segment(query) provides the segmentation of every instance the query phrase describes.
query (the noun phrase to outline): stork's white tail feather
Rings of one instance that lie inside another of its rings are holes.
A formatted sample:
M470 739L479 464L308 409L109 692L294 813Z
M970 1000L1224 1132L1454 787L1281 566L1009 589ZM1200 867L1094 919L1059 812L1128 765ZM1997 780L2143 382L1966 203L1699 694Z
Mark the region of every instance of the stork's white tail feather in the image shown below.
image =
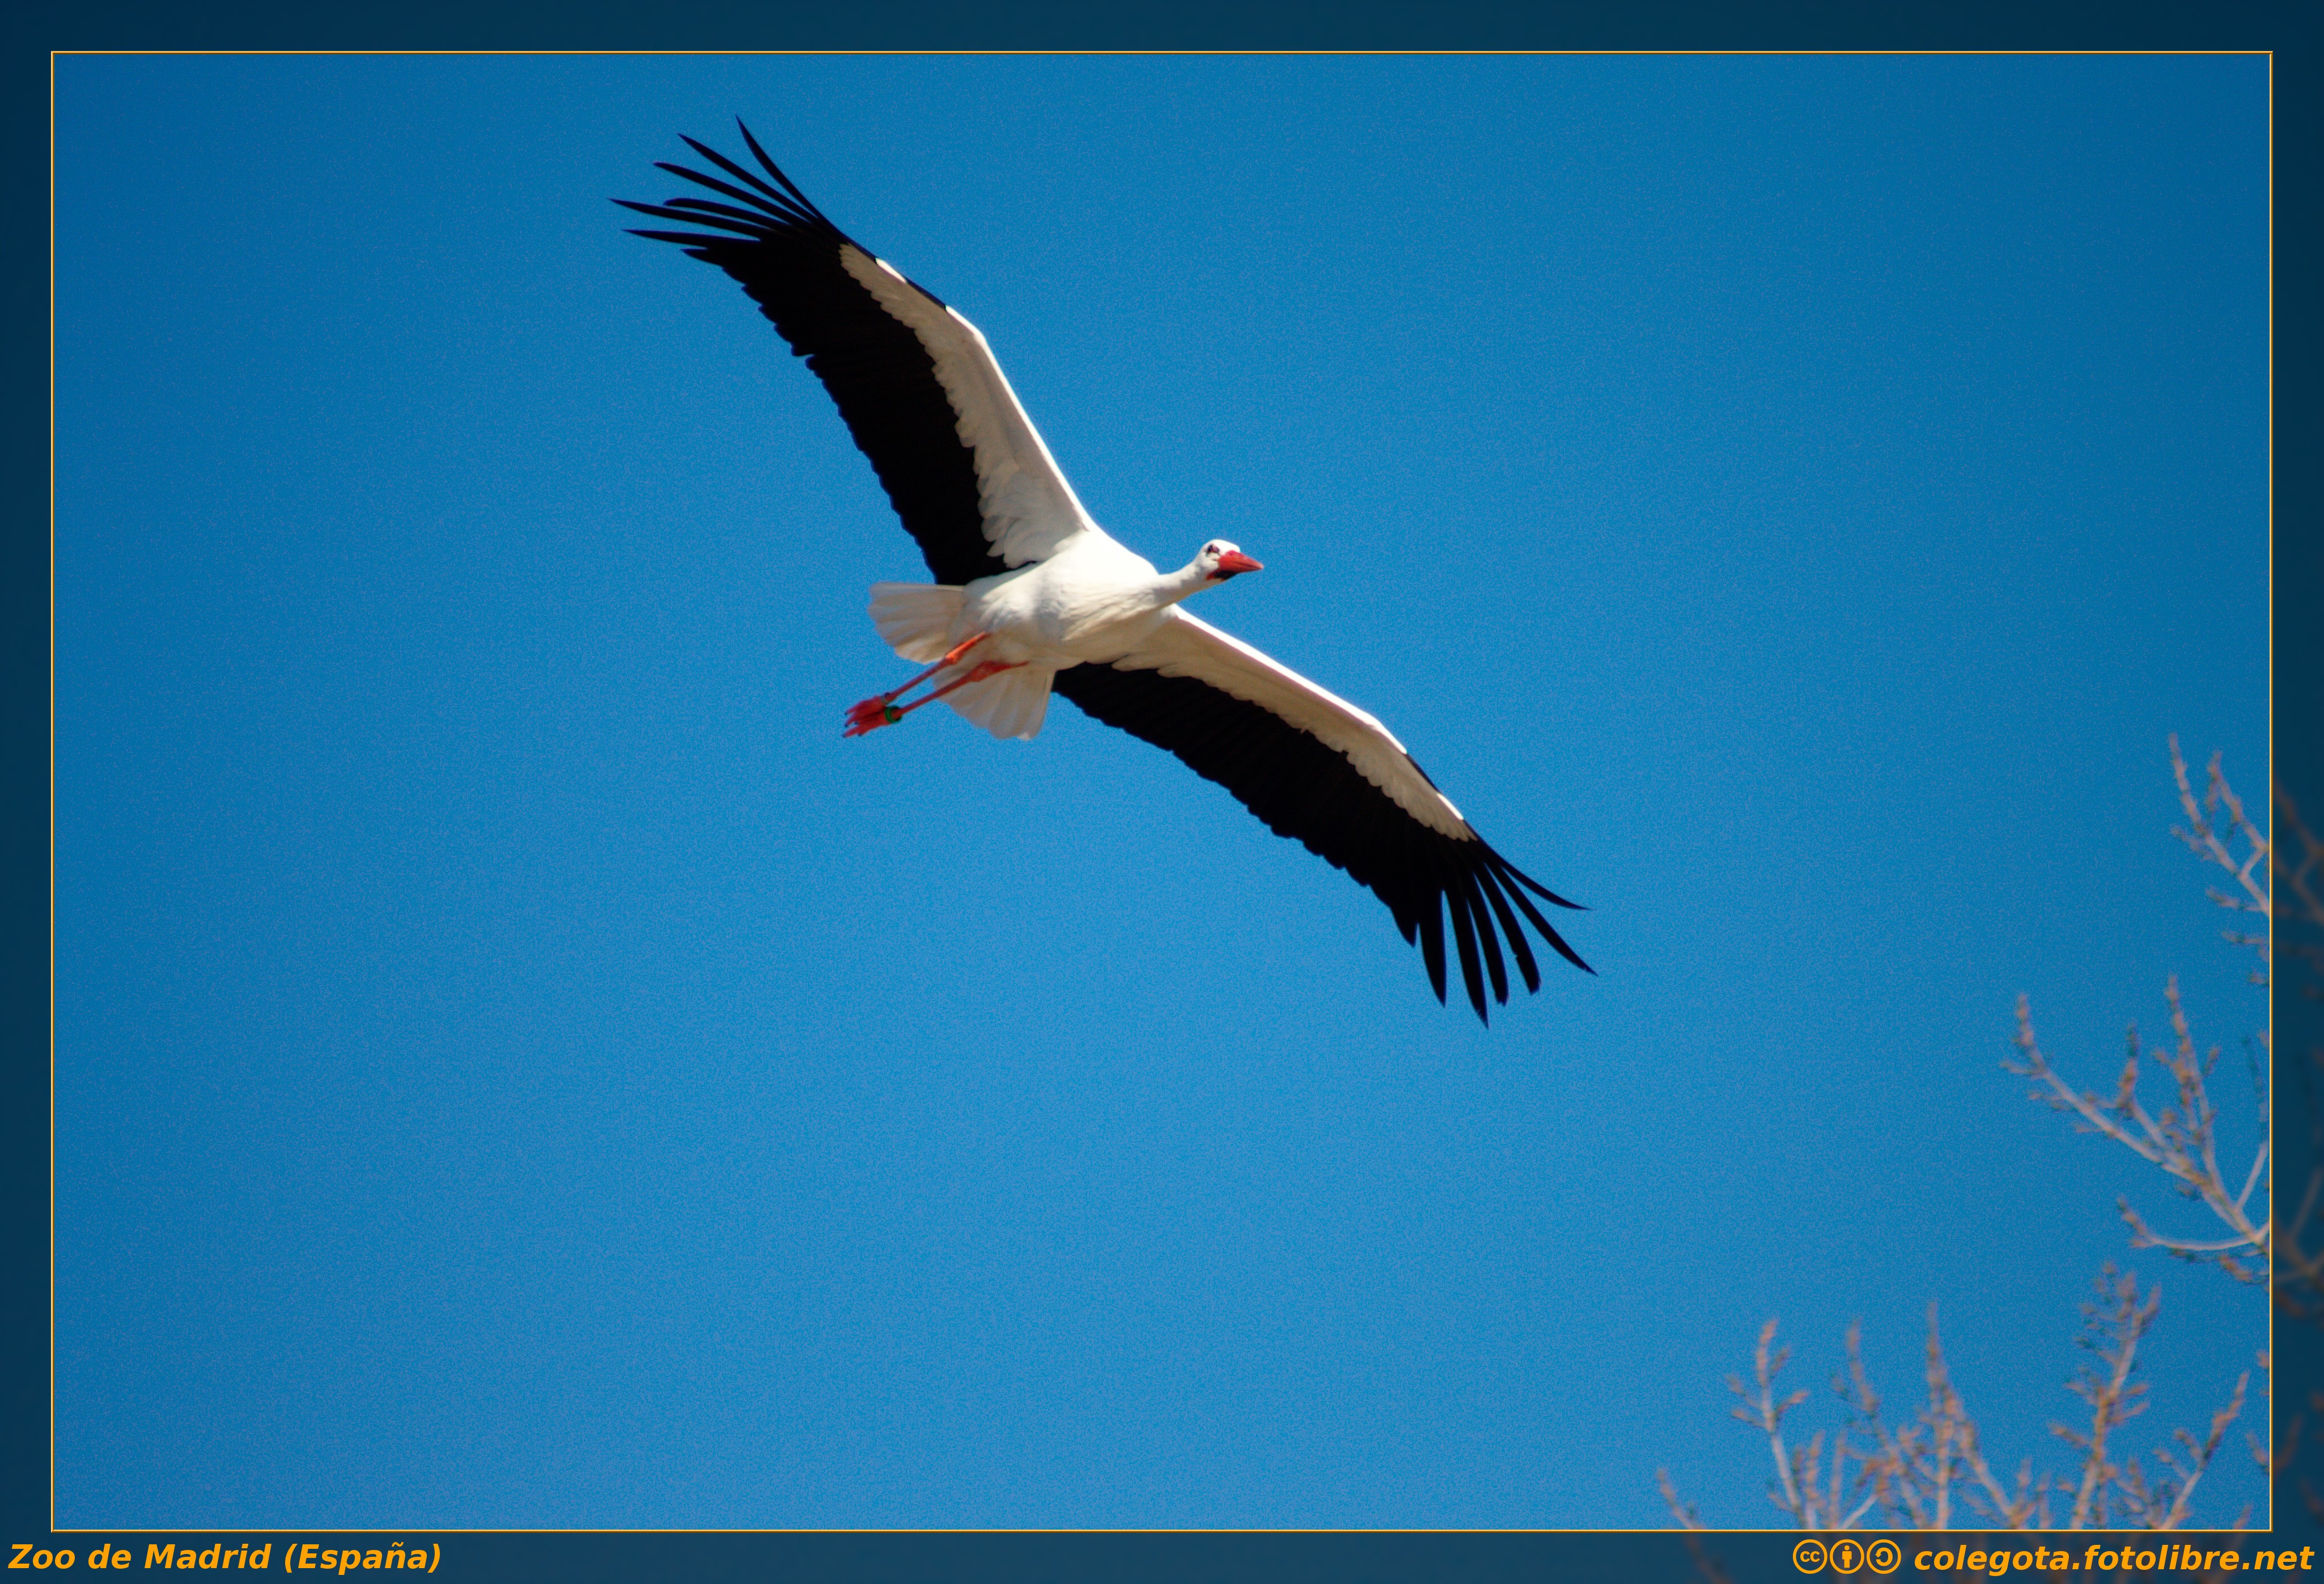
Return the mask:
M882 582L872 585L870 614L881 637L901 659L926 665L942 659L954 642L954 629L963 605L965 591L959 587ZM943 700L963 717L1001 738L1036 736L1044 723L1053 671L1022 665L950 692ZM960 673L954 670L936 679L939 685ZM972 653L964 663L973 665L980 656Z
M929 664L943 657L951 645L951 629L961 610L965 591L959 587L884 582L872 584L870 614L881 637L900 658L921 664Z
M1030 739L1038 733L1045 720L1055 671L1029 665L1016 667L951 692L943 701L968 720L991 731L997 737Z

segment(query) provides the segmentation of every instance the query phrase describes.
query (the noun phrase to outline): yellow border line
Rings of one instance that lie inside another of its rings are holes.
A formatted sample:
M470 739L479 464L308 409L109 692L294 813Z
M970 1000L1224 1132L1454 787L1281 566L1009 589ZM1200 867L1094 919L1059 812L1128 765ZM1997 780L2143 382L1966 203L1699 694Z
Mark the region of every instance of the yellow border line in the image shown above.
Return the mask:
M2274 955L2273 871L2276 857L2274 700L2275 344L2274 334L2275 197L2273 54L2269 51L2267 69L2266 260L2267 307L2265 320L2266 393L2265 487L2267 537L2265 590L2266 748L2268 795L2266 807L2268 931L2266 1018L2269 1228L2267 1249L2268 1414L2267 1527L2272 1535L2275 1525L2274 1495L2281 1470L2273 1463L2277 1443L2276 1345L2276 1231L2280 1222L2274 1186L2279 1156L2275 1148L2277 1084L2274 1036L2277 976Z
M2012 56L2015 58L2083 58L2269 56L2273 85L2273 49L51 49L51 70L57 56L523 56L543 58L560 56L857 56L862 59L902 56L1162 56L1211 58L1246 56L1394 56L1397 58L1598 58L1601 56L1756 56L1759 58L1835 58L1840 56Z
M49 899L50 1149L49 1363L50 1376L50 1524L54 1533L56 1511L56 1275L57 959L56 939L57 853L56 748L56 516L57 496L56 452L56 54L50 58L50 244L51 283L49 291L50 438L49 697Z
M655 1535L849 1534L1588 1534L1681 1536L1692 1532L1719 1534L1799 1534L1792 1528L59 1528L56 1526L55 1238L56 962L55 62L60 57L205 58L576 57L1375 57L1375 58L1779 57L2264 58L2266 60L2266 749L2272 792L2274 769L2274 50L190 50L190 49L52 49L50 52L50 1532L53 1534L640 1534ZM2271 848L2268 1073L2270 1230L2269 1290L2273 1291L2274 1240L2273 796L2267 801ZM2275 1304L2267 1305L2271 1446L2273 1439ZM2268 1528L2264 1532L2189 1529L2185 1532L2264 1539L2273 1534L2274 1479L2268 1479Z

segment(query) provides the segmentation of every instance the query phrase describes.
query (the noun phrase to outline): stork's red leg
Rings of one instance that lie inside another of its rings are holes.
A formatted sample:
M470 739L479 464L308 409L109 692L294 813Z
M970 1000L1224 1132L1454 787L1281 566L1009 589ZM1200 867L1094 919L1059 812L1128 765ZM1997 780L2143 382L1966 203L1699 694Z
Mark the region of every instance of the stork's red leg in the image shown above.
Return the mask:
M899 710L899 717L943 698L954 690L1005 671L1020 667L1026 662L1002 662L987 661L981 662L967 673Z
M843 733L847 736L861 735L882 726L895 723L912 711L943 698L960 688L1005 671L1018 668L1027 662L983 662L966 673L908 706L886 705L875 713L856 721Z
M948 667L958 663L968 652L990 636L990 633L978 633L960 642L940 660L893 690L858 702L847 710L848 727L843 736L857 736L900 718L904 711L892 709L894 699Z

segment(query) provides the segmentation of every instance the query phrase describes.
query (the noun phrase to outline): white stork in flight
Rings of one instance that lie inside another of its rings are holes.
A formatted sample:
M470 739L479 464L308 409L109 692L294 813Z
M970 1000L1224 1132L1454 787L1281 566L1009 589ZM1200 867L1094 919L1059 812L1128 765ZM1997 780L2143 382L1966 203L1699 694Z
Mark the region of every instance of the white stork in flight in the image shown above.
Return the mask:
M1484 841L1379 720L1185 610L1182 601L1260 565L1227 542L1209 541L1185 567L1166 574L1112 539L1087 514L1023 410L981 333L962 316L839 231L772 162L744 125L742 135L771 183L690 137L684 141L731 181L666 162L658 167L716 195L623 207L703 230L636 232L677 245L733 275L828 390L937 583L873 585L871 616L899 657L927 666L913 681L850 709L846 736L876 730L936 698L999 737L1037 735L1053 688L1095 718L1166 749L1230 792L1279 836L1295 838L1380 896L1409 944L1416 939L1440 1003L1447 991L1443 917L1449 916L1469 1000L1486 1020L1486 980L1502 1005L1509 993L1503 938L1530 992L1541 980L1519 914L1564 959L1591 972L1526 894L1576 908L1521 873ZM913 687L943 679L914 704L896 702Z

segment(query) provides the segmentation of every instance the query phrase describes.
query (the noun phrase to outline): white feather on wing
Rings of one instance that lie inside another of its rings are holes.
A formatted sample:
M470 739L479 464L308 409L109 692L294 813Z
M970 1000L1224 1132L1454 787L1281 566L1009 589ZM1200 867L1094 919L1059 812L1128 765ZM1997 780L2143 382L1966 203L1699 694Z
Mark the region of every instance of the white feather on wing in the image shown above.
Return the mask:
M982 333L955 310L943 305L882 261L847 243L841 249L841 264L890 316L909 328L929 355L939 382L959 419L957 434L973 453L985 537L1010 568L1047 559L1065 538L1081 531L1102 533L1082 505L1016 396Z
M1392 733L1378 718L1277 662L1260 651L1186 612L1182 607L1173 607L1169 618L1137 650L1112 662L1118 670L1155 670L1164 675L1190 677L1240 699L1259 706L1344 755L1362 776L1422 824L1455 839L1472 840L1476 836L1454 805L1433 786Z

